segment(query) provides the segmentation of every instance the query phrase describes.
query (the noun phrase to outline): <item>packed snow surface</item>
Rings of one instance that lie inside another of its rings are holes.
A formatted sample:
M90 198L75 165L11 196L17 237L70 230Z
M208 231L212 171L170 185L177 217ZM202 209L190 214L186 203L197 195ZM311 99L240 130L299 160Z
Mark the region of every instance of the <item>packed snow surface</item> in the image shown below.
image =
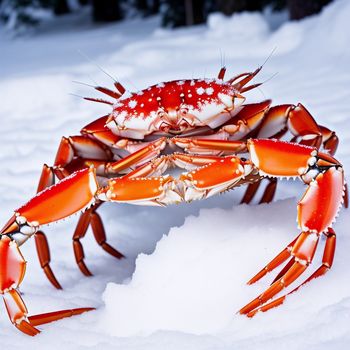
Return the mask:
M23 246L22 251L28 262L28 269L20 290L31 314L76 307L95 306L96 311L40 327L44 331L33 339L18 332L9 322L4 307L0 313L0 326L1 349L140 349L144 350L171 349L344 349L350 342L350 300L349 237L350 210L342 210L334 228L338 234L337 251L333 268L325 277L317 279L289 297L283 306L249 319L236 313L240 308L267 288L277 272L272 273L255 285L247 286L245 282L299 233L295 222L297 202L306 188L301 183L292 181L280 183L276 201L268 205L237 205L243 192L239 190L204 201L165 208L153 208L106 204L101 210L110 243L126 255L126 259L118 262L99 248L89 232L83 241L87 264L94 274L90 279L82 276L74 261L71 240L77 217L52 225L45 229L51 245L52 267L65 290L57 291L49 284L39 265L33 239ZM344 165L345 170L350 169L350 70L350 1L339 0L326 7L321 14L299 22L286 22L277 28L275 19L261 14L242 14L227 18L217 14L211 16L206 26L170 31L158 29L158 18L130 21L101 27L89 25L83 16L76 21L75 15L47 24L46 33L12 39L4 31L0 31L1 62L0 67L0 117L0 188L1 202L0 221L5 223L14 210L34 195L42 163L52 164L61 135L76 135L82 127L96 118L109 112L108 107L88 102L69 94L93 96L93 89L71 82L77 81L108 86L112 82L96 67L95 62L116 77L133 92L158 82L176 79L216 77L223 60L228 69L228 76L255 69L277 48L256 80L263 81L279 73L258 90L247 95L250 101L273 97L275 103L303 103L322 124L336 131L341 141L337 157ZM306 275L320 265L322 241L314 262Z

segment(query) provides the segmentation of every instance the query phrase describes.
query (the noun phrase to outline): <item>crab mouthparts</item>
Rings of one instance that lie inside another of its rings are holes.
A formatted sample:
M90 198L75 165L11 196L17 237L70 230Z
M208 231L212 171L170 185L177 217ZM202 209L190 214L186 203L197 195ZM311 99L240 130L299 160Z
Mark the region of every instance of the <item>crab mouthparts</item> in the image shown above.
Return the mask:
M170 123L168 121L162 120L162 122L159 127L159 129L167 133L176 135L179 134L183 133L185 131L192 129L193 127L187 120L183 119L181 119L181 120Z
M166 112L161 113L159 120L159 129L170 134L176 135L185 131L192 129L195 125L195 121L193 117L189 114L184 115L183 111L181 112L174 110L169 110Z

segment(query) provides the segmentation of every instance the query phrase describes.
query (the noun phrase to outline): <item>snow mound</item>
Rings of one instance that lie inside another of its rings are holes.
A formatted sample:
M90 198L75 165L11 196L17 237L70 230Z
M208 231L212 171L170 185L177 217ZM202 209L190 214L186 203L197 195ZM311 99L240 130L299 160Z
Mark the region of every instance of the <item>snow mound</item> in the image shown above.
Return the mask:
M152 255L140 255L136 261L136 268L130 283L122 285L109 283L103 297L106 306L99 326L112 335L122 336L148 335L158 330L178 331L196 334L214 333L229 327L231 322L236 322L241 328L247 326L245 317L235 314L238 310L269 285L265 281L253 286L247 286L246 282L269 260L289 243L298 232L295 223L295 212L291 213L291 208L296 207L293 200L284 200L271 205L251 206L242 205L229 210L217 209L203 209L198 217L188 217L182 227L174 228L159 241ZM283 310L290 317L296 317L302 307L303 301L292 297L288 304L288 310ZM311 302L307 309L327 303L321 294ZM249 325L258 328L256 325L265 321L261 318ZM266 279L271 282L271 278L277 273L278 269Z
M348 28L349 24L350 6L350 1L338 0L330 4L317 16L313 16L300 21L287 22L269 38L270 42L274 42L279 50L281 47L283 51L286 46L294 49L300 46L300 53L305 54L313 54L316 60L318 55L327 54L334 55L349 54L348 45L350 41L350 32Z
M256 255L266 257L266 249L271 238L279 234L282 244L288 240L288 228L295 231L294 220L289 217L290 225L284 225L281 231L276 227L259 232L271 210L266 206L252 208L244 205L230 210L217 209L201 210L199 217L188 217L182 227L171 229L168 235L161 239L152 255L141 255L137 258L135 272L130 283L125 285L109 284L103 296L106 306L104 315L101 319L101 326L111 334L119 336L146 335L158 330L180 331L198 334L215 332L227 326L240 306L248 301L247 296L252 294L244 284L254 272L250 259ZM273 204L279 211L288 208L291 201ZM252 215L254 219L253 224L251 219Z
M247 40L253 39L258 41L265 37L269 34L269 26L263 15L259 13L242 13L229 17L219 13L214 13L209 16L207 24L209 29L208 34L209 37L226 38L228 43L239 41L241 42Z

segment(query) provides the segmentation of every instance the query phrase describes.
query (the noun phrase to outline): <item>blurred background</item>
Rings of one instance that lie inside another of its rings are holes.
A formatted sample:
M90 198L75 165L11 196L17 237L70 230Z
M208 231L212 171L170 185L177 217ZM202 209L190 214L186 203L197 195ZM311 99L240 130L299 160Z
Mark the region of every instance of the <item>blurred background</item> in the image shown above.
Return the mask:
M40 22L45 21L55 16L62 16L73 12L77 13L89 6L91 14L91 21L102 22L120 21L131 17L145 17L157 14L161 15L161 26L172 28L204 23L211 12L220 12L229 16L235 13L247 11L287 11L291 20L297 20L320 12L323 7L333 0L0 0L0 20L11 30L19 31L32 26L37 26Z

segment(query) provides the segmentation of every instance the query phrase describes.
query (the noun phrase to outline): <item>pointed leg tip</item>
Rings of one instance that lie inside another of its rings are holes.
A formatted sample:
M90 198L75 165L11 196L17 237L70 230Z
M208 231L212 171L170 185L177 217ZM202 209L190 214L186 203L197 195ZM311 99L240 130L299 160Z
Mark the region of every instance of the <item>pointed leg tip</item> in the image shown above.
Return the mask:
M119 252L119 253L118 257L115 257L119 260L124 259L127 257L125 255Z
M72 316L74 316L82 314L86 312L94 311L97 309L93 307L82 307L84 308L79 308L73 309L71 310Z
M247 282L248 285L251 285L257 282L266 275L267 272L266 269L264 269L260 271Z
M243 314L247 314L261 305L261 302L259 298L256 298L239 310L239 313Z
M249 311L247 307L247 305L245 306L238 311L239 314L244 315L248 313Z
M93 275L87 267L85 263L83 261L79 261L81 262L78 262L78 266L81 272L87 277L92 277Z
M55 288L59 290L63 290L63 288L56 278L54 277L56 276L49 276L47 275L48 278L50 282Z
M82 307L84 308L69 309L56 311L47 313L30 316L28 317L29 323L23 326L29 328L29 330L36 329L32 326L36 326L45 324L57 321L66 318L79 315L83 313L95 310L95 308L89 307Z
M258 313L259 309L255 309L257 310L253 310L247 313L246 316L250 318L252 318Z
M116 250L115 249L113 253L111 252L110 251L110 255L114 256L115 258L119 260L125 258L125 256L123 254Z

